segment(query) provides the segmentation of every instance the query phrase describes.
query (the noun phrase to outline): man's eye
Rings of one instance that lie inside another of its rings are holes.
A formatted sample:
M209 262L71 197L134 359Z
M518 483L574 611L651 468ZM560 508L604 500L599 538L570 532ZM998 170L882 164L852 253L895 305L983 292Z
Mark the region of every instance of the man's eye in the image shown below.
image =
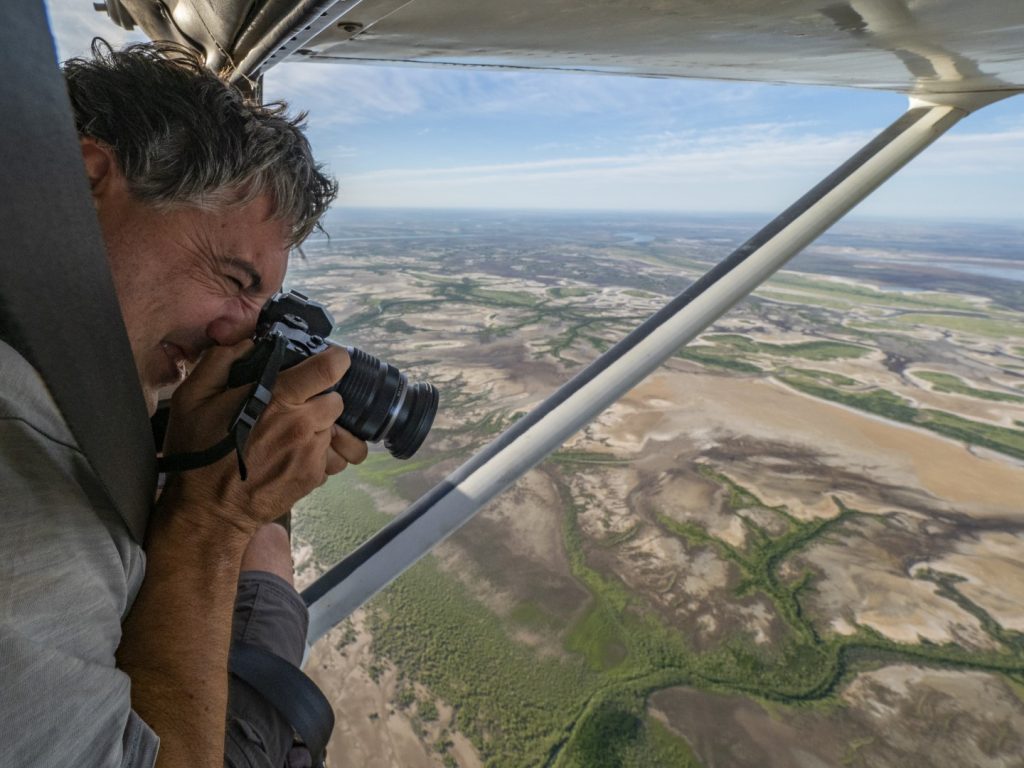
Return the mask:
M226 274L226 278L240 291L244 290L245 287L241 281L234 277Z

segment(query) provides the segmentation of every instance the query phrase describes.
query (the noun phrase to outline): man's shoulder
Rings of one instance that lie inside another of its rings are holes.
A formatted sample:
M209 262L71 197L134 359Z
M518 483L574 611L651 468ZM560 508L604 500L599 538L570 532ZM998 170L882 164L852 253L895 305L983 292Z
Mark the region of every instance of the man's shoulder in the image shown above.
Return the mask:
M77 451L74 439L49 390L37 370L12 346L0 338L0 420L11 420L23 422L48 439Z
M5 592L0 598L0 615L18 616L23 629L54 615L74 615L76 606L89 605L82 592L90 593L90 600L106 600L112 607L107 625L110 632L117 633L121 614L127 609L142 579L144 558L76 442L40 375L18 351L0 340L0 510L0 558L4 560ZM102 637L93 645L106 649L110 638ZM96 609L81 613L96 618ZM40 624L42 634L50 631ZM42 570L40 563L51 564Z

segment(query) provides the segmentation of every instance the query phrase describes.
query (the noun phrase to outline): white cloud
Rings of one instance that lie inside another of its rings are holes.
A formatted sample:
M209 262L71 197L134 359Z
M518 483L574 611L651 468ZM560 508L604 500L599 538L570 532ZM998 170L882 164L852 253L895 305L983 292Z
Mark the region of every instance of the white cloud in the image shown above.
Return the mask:
M91 2L78 2L74 0L48 0L47 5L51 28L56 43L59 60L88 55L93 37L102 37L115 47L134 42L142 42L148 39L137 30L130 32L122 29L113 23L105 12L98 12L94 10Z
M770 85L717 83L561 73L463 70L409 66L285 62L267 73L266 93L271 97L286 99L295 106L311 111L311 120L320 128L330 125L358 123L424 113L458 115L508 115L553 116L643 113L684 109L695 111L714 109L720 115L760 97Z
M785 207L869 140L869 132L810 133L780 123L680 134L665 142L639 143L625 153L473 165L384 169L343 177L342 205L450 207L575 208L717 211L776 211ZM1024 174L1024 129L957 134L946 137L899 175L867 209L878 213L965 216L1013 215L1018 203L993 188L988 199L983 192L951 196L948 191L979 187L972 175L980 166Z
M935 146L919 159L918 172L933 175L968 174L981 176L1013 173L1024 180L1024 125L1003 130L950 134L940 139ZM1021 194L1024 195L1024 181L1021 182Z

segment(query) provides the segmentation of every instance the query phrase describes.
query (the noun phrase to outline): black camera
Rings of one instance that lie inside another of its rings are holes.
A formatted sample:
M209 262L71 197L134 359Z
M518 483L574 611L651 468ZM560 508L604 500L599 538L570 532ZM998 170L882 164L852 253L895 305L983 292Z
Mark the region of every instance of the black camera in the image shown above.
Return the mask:
M338 391L346 406L336 423L361 439L371 442L382 442L394 458L407 459L416 453L431 428L439 402L438 390L429 383L409 384L405 375L393 366L357 348L347 347L351 360L349 370L330 391ZM296 291L276 294L264 307L258 319L255 350L252 356L233 364L227 384L233 387L258 381L279 336L284 338L284 360L280 369L286 369L327 348L334 323L330 314L323 305Z

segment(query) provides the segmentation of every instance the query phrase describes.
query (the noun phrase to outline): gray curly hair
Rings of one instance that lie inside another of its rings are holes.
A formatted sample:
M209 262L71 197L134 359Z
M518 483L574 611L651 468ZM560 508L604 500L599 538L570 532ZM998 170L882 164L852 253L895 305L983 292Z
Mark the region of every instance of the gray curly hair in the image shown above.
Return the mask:
M337 193L337 183L322 172L302 131L306 115L287 116L285 103L260 104L246 99L240 91L205 68L201 59L187 47L165 42L134 45L115 51L104 40L95 39L91 59L77 58L64 62L63 69L79 135L91 137L111 147L133 194L140 200L162 207L192 206L212 211L242 205L268 193L273 202L273 217L290 223L293 245L300 243L317 225Z

